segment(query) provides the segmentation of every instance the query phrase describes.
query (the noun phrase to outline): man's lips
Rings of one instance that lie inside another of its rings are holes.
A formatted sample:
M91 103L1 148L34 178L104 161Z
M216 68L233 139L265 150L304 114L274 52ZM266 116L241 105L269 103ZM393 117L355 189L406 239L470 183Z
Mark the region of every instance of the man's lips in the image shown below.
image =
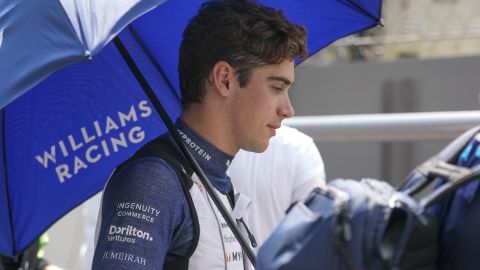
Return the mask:
M273 137L274 136L276 135L276 128L277 130L280 126L281 125L272 124L268 124L270 125L266 125L271 129L271 133Z
M274 124L268 124L270 125L266 125L271 128L276 129L280 128L280 125Z

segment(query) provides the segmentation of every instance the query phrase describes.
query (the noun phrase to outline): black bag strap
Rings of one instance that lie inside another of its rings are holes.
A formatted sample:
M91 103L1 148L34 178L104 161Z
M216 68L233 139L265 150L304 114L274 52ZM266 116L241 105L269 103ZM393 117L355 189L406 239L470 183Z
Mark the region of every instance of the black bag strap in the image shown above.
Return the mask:
M438 201L450 195L459 188L471 182L480 176L480 167L468 168L462 167L452 164L456 162L462 152L468 144L480 131L480 125L463 133L443 149L440 153L426 161L414 169L407 179L415 177L418 179L411 187L405 188L399 188L405 193L412 196L422 190L434 180L440 177L446 181L443 185L424 197L420 199L420 204L424 209Z
M188 179L184 179L180 177L181 180L187 180L185 183L189 189L192 186L193 182L189 177L193 174L193 170L182 154L178 151L166 137L160 137L151 141L145 145L126 161L119 165L116 169L114 173L115 174L119 171L125 166L133 160L140 158L149 156L154 157L158 157L164 160L171 165L174 169L179 168L182 172L188 176Z
M189 208L193 224L194 236L192 244L187 252L184 256L181 256L170 254L169 255L175 258L171 260L166 260L163 269L188 269L188 263L189 259L195 250L199 240L200 230L198 218L192 198L189 191L193 184L191 177L193 174L193 170L190 166L189 163L175 146L165 137L160 137L148 143L139 150L131 157L120 165L115 169L114 175L118 172L125 166L133 160L145 157L158 157L170 164L175 171L178 177Z
M451 195L457 190L462 187L474 181L479 179L480 175L480 166L476 166L471 169L467 169L464 173L456 175L455 176L446 178L448 181L439 187L422 199L421 198L420 204L423 208L423 209L427 208L437 202Z

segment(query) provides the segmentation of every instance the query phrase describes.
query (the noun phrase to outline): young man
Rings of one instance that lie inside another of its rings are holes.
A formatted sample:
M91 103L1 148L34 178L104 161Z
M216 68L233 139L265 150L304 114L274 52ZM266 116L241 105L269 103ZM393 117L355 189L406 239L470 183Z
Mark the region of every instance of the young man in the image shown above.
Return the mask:
M296 57L306 57L305 28L288 22L281 12L260 5L252 1L211 1L203 5L196 16L192 18L184 32L180 50L179 69L183 111L176 125L182 138L212 183L227 208L231 209L226 196L233 188L226 171L235 154L241 149L258 152L264 151L283 119L292 116L293 112L288 95L288 90L294 79L294 61ZM153 142L163 141L164 151L152 151L152 142L141 149L137 155L119 167L109 181L105 189L102 205L100 224L92 269L243 269L243 254L239 244L205 191L197 176L188 171L182 156L174 146L168 134ZM158 152L172 152L160 159Z

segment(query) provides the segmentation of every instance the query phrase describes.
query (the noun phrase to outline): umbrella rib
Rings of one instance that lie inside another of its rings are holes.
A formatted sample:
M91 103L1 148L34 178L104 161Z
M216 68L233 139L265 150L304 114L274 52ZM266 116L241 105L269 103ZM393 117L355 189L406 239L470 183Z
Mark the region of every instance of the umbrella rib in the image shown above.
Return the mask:
M7 204L9 219L9 224L10 222L12 245L13 253L15 253L17 248L16 247L15 235L13 223L13 218L12 214L13 214L11 207L11 200L9 191L8 178L8 169L7 164L6 149L4 149L3 154L3 159L5 175L5 185ZM2 119L2 130L5 130L5 119L6 121L5 114L5 109L1 109ZM2 137L2 143L4 148L6 148L6 143L5 132Z
M377 22L377 24L380 23L380 19L370 13L356 3L351 0L344 0L347 2L355 9L361 13Z
M176 89L166 74L164 70L158 63L152 55L150 51L146 48L145 44L141 38L139 38L139 36L137 32L134 28L129 25L128 28L141 48L143 49L143 51L151 61L153 64L161 74L162 76L165 80L168 85L173 91L178 100L181 101L181 98L176 90Z

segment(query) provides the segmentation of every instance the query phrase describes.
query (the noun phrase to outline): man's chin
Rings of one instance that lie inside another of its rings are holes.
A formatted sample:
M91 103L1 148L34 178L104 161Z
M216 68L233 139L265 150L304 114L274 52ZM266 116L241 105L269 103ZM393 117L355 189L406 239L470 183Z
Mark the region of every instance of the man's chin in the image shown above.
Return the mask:
M245 146L247 147L242 148L243 150L251 152L260 153L264 152L268 148L269 142L269 140L267 140L263 143L258 143L255 145Z

